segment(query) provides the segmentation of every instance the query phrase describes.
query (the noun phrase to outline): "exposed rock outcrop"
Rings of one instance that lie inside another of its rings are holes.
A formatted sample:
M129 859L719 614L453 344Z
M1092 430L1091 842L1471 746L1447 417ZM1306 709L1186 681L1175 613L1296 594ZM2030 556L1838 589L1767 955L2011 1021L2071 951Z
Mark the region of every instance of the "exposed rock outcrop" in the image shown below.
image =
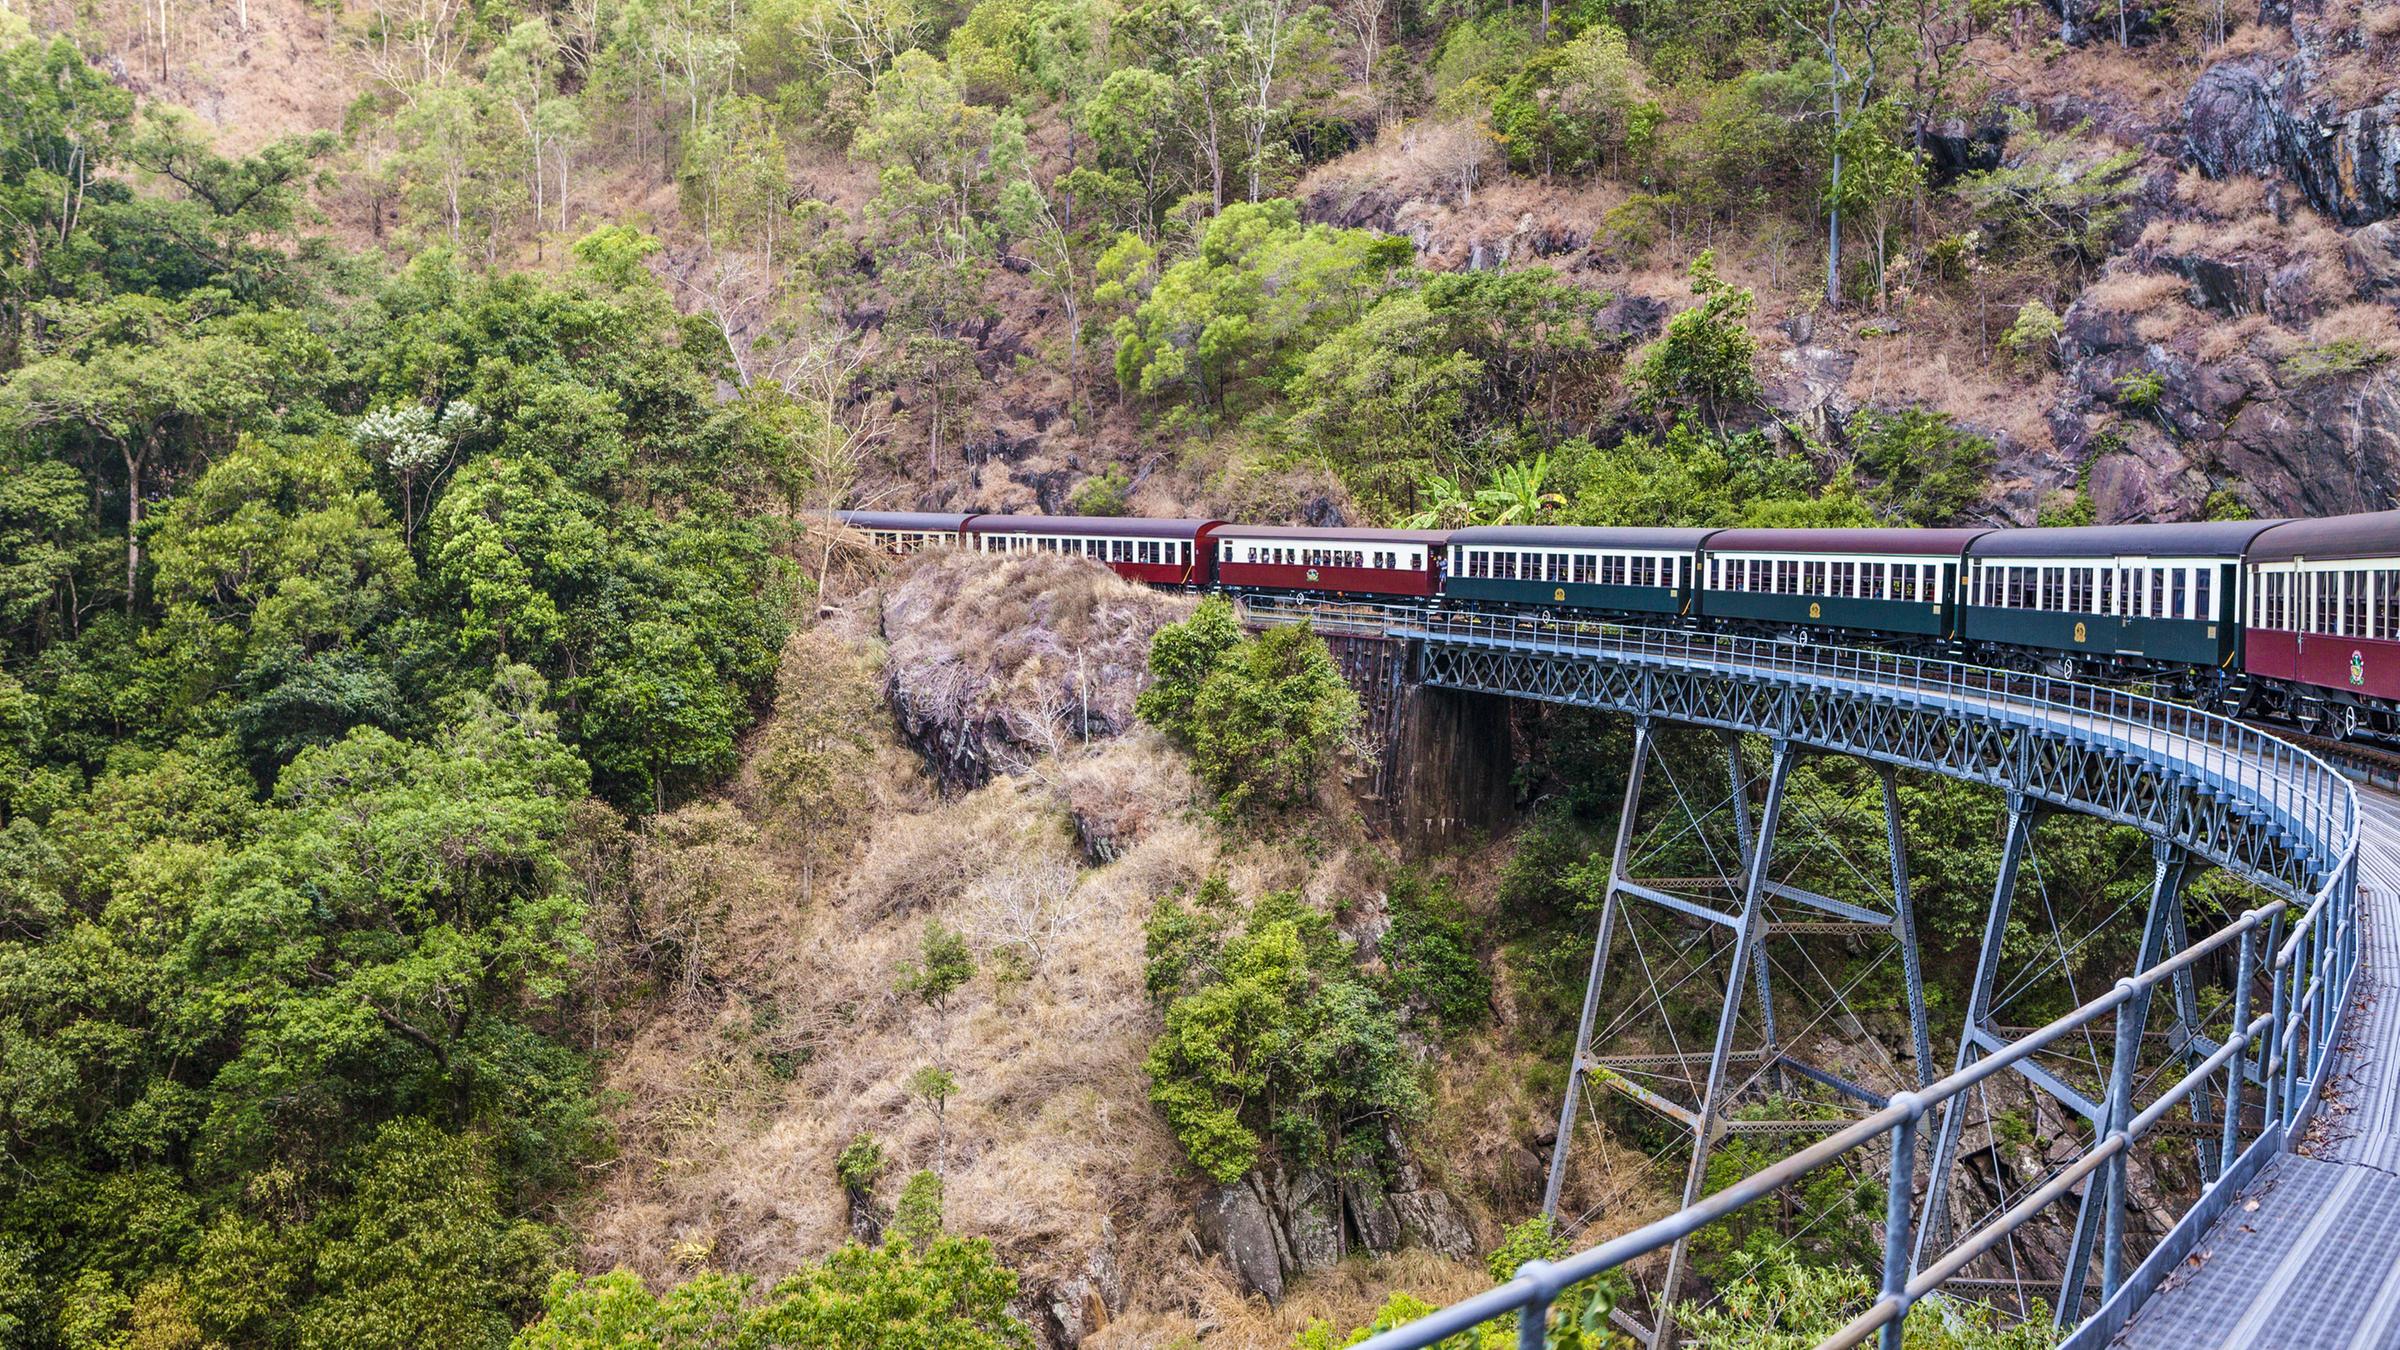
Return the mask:
M1017 773L1038 756L1086 739L1113 736L1133 725L1135 696L1147 680L1147 648L1156 629L1184 615L1189 602L1122 581L1097 563L1047 553L1008 557L964 552L931 556L917 562L884 597L881 627L890 644L886 692L905 740L917 750L946 790L972 789L999 773Z
M2400 89L2372 105L2340 110L2310 88L2308 55L2274 63L2248 58L2219 64L2204 72L2185 101L2185 157L2212 179L2246 173L2290 183L2316 209L2346 225L2364 225L2400 213Z
M1278 1302L1295 1278L1332 1268L1354 1249L1386 1254L1406 1246L1426 1247L1459 1260L1474 1255L1474 1233L1453 1198L1428 1184L1403 1149L1400 1162L1386 1182L1356 1177L1346 1181L1321 1171L1291 1173L1272 1163L1204 1196L1194 1207L1194 1229L1202 1250L1223 1255L1242 1290Z
M2400 371L2385 360L2344 360L2338 348L2315 348L2268 336L2207 354L2194 333L2146 339L2139 314L2119 312L2085 300L2068 309L2061 341L2067 388L2050 416L2062 457L2083 466L2083 484L2100 522L2189 519L2198 513L2214 484L2236 483L2253 506L2268 511L2319 514L2388 509L2400 480ZM2292 286L2281 268L2268 280L2269 291ZM2133 392L2155 379L2153 398Z

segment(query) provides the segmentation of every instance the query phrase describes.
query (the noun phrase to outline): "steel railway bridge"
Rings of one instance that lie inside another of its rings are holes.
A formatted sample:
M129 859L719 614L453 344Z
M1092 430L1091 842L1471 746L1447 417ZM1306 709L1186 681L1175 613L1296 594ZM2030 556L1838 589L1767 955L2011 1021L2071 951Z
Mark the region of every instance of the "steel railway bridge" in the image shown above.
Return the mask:
M2003 1302L2018 1316L2049 1314L2066 1346L2400 1347L2400 998L2379 997L2400 974L2400 800L2362 793L2333 765L2286 740L2226 718L2132 693L1882 653L1628 627L1315 603L1249 601L1249 623L1309 622L1326 635L1388 646L1398 678L1429 687L1610 710L1633 719L1631 760L1548 1179L1544 1210L1558 1214L1578 1126L1603 1096L1689 1144L1676 1212L1553 1263L1532 1261L1502 1286L1363 1343L1370 1350L1414 1350L1512 1314L1521 1350L1546 1346L1552 1305L1578 1283L1623 1267L1636 1289L1609 1317L1652 1350L1677 1344L1695 1233L1830 1166L1887 1177L1875 1295L1826 1346L1899 1345L1906 1318L1948 1315L1960 1297ZM2003 844L1973 983L1944 1015L1949 1062L1936 1065L1913 907L1900 771L1944 775L2000 794ZM1911 1063L1872 1074L1811 1059L1829 1009L1800 992L1813 941L1898 958ZM2137 830L2147 846L2116 921L2070 939L2049 903L2037 839L2063 814ZM1829 862L1791 792L1803 757L1855 758L1879 777L1886 863ZM2011 1092L2069 1126L2012 1179L2002 1143ZM1767 1137L1794 1151L1735 1184L1709 1191L1709 1160L1736 1136ZM2045 980L2078 1007L2038 1028L2010 1023L2011 1000ZM2123 974L2103 989L2073 982L2111 952ZM1696 995L1717 1011L1705 1044L1687 1013ZM2221 913L2215 932L2189 930L2190 912ZM1712 761L1723 781L1698 784L1692 765ZM1683 1034L1663 1006L1681 990ZM2027 950L2046 919L2053 949ZM1645 872L1666 857L1678 875Z

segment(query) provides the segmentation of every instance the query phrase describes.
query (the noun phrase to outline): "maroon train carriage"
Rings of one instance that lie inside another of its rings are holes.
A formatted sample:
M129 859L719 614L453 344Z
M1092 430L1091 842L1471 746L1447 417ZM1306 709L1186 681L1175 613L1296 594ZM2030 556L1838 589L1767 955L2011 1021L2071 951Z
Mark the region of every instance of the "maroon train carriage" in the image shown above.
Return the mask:
M2285 522L2260 533L2245 556L2248 615L2243 664L2266 700L2306 727L2345 737L2364 727L2386 732L2400 731L2400 510Z
M966 546L982 552L1055 552L1104 562L1125 579L1154 585L1199 586L1207 585L1208 538L1223 522L1211 519L1156 519L1112 517L977 515L968 518L961 529Z
M1429 598L1439 594L1447 531L1348 528L1330 529L1222 524L1213 531L1217 582L1224 587L1351 596Z
M929 547L952 547L959 543L964 523L973 518L967 514L918 512L836 511L835 518L850 528L866 534L875 547L894 556L904 556Z

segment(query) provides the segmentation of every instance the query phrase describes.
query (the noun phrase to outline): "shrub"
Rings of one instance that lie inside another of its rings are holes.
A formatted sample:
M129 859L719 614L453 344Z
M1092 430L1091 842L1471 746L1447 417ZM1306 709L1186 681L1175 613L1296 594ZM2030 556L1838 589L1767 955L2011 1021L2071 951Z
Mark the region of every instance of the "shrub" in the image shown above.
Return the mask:
M930 1170L919 1170L909 1177L896 1204L890 1232L921 1252L943 1235L944 1184L940 1174Z
M1445 884L1428 881L1413 873L1402 873L1388 888L1391 923L1382 948L1395 998L1422 1002L1445 1030L1459 1030L1479 1024L1488 1016L1491 993L1490 977L1478 961L1459 906Z
M1861 409L1847 425L1859 466L1878 480L1866 495L1879 510L1913 526L1947 524L1981 496L1998 454L1991 440L1955 426L1949 414L1912 407L1895 412Z
M1113 517L1127 514L1130 482L1122 468L1113 466L1085 480L1071 493L1070 506L1075 513L1090 516Z
M837 1157L835 1168L837 1178L846 1191L860 1195L869 1194L889 1163L883 1147L869 1135L862 1132L854 1137Z
M1165 991L1164 1029L1144 1062L1153 1100L1196 1168L1220 1183L1231 1183L1253 1168L1271 1139L1291 1166L1358 1169L1382 1158L1389 1129L1421 1111L1424 1099L1399 1043L1399 1018L1356 967L1328 919L1288 892L1260 899L1237 934L1222 910L1195 915L1169 900L1148 926L1151 988Z
M1360 701L1341 676L1322 640L1304 626L1281 626L1246 641L1225 656L1202 685L1193 706L1192 747L1201 777L1220 795L1223 810L1234 817L1257 809L1282 810L1309 801L1325 763L1356 727L1361 717Z
M2057 342L2063 332L2063 319L2040 299L2031 299L2022 305L2011 325L1998 341L1998 348L2009 361L2027 373L2053 368L2057 359Z
M1663 336L1650 347L1632 376L1638 408L1659 415L1695 405L1713 426L1732 405L1756 401L1762 391L1753 367L1757 345L1744 323L1755 307L1755 295L1747 288L1735 288L1716 278L1713 250L1705 250L1690 264L1690 279L1699 302L1670 319Z

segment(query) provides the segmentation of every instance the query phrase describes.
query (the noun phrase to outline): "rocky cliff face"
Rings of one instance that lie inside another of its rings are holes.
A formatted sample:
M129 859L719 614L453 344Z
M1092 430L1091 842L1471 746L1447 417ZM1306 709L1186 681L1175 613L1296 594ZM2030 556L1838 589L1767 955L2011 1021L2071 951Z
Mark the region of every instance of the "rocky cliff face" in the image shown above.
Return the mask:
M2314 64L2305 46L2299 55L2276 61L2249 58L2218 65L2204 72L2185 102L2187 159L2212 179L2245 173L2289 183L2314 208L2345 225L2365 225L2400 213L2400 88L2395 88L2374 105L2339 109L2311 78Z
M1188 613L1189 602L1122 581L1101 565L1053 554L1027 554L997 564L987 555L954 553L919 560L883 597L880 628L891 644L886 693L904 737L947 791L972 789L1001 773L1019 772L1041 755L1118 734L1134 724L1133 700L1147 680L1147 648L1156 629Z
M1388 1253L1406 1246L1423 1246L1460 1260L1475 1255L1475 1234L1449 1194L1428 1185L1397 1140L1392 1143L1402 1161L1389 1182L1340 1178L1324 1172L1289 1173L1273 1164L1205 1195L1194 1208L1194 1231L1203 1249L1223 1255L1243 1290L1279 1302L1292 1280L1329 1269L1353 1251Z

